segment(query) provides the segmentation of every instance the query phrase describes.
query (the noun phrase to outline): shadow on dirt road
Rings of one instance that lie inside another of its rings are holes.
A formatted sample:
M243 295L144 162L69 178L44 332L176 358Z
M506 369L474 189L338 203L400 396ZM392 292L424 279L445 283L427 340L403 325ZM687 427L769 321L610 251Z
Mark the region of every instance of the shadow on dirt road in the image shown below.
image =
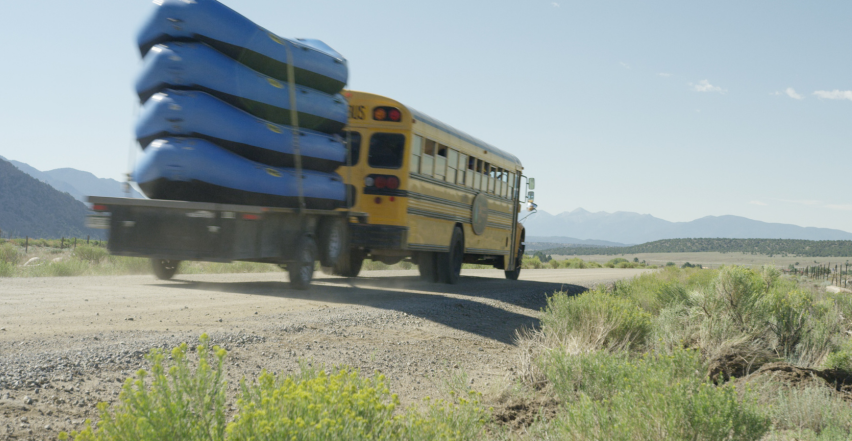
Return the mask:
M537 326L538 322L537 314L546 304L546 296L556 291L565 291L574 294L585 291L585 287L575 285L530 281L511 281L497 278L464 276L456 286L423 282L417 277L397 277L321 278L307 291L293 290L287 282L237 282L229 283L186 281L176 280L160 284L167 287L279 298L283 300L296 299L323 303L356 305L403 312L429 321L507 344L513 344L516 329Z

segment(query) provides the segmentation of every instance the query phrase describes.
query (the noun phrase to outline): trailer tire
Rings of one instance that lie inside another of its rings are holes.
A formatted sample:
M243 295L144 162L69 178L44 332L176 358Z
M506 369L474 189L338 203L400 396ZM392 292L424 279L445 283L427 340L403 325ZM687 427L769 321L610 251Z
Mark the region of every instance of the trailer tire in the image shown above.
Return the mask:
M321 222L317 231L319 246L321 265L325 267L333 267L348 249L348 231L347 224L343 218L334 217L326 219Z
M181 261L177 260L155 259L155 258L150 259L152 268L156 277L161 280L170 280L177 272Z
M296 253L295 260L287 264L287 268L290 281L293 288L301 290L308 289L313 278L314 267L317 256L317 248L315 240L309 236L303 236L298 243Z

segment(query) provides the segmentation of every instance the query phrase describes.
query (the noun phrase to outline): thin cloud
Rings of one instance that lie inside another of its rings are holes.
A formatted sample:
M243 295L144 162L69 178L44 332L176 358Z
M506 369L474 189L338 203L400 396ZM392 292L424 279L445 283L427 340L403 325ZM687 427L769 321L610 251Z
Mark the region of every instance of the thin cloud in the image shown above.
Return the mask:
M632 67L628 64L624 62L620 62L620 65L624 68L630 70L631 68Z
M668 73L658 73L657 75L661 77L663 77L667 78L672 76L672 74Z
M551 5L555 8L560 8L560 4L556 2L551 2Z
M779 199L774 199L777 201L781 202L797 204L801 205L812 206L822 205L824 201L816 200L799 200Z
M825 205L826 208L837 210L848 211L852 211L852 204L828 204L830 205Z
M788 87L785 91L786 95L793 99L800 100L804 99L804 97L796 92L793 88Z
M756 200L751 201L749 203L753 205L763 206L767 206L768 205L767 203Z
M813 94L822 99L843 100L848 100L852 101L852 90L843 91L839 90L835 90L831 91L815 91Z
M690 86L692 86L692 90L699 92L714 92L723 93L723 94L727 92L727 90L720 88L722 87L711 85L707 79L701 81L697 84L689 83Z

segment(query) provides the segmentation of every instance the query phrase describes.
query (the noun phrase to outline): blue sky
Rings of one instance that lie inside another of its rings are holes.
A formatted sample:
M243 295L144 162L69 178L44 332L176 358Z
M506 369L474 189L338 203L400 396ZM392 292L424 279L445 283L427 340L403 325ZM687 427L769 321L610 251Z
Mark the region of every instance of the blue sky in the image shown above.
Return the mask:
M633 211L684 222L707 215L735 214L759 220L852 230L852 120L851 2L736 1L688 2L481 0L415 2L404 0L314 0L310 1L236 0L225 3L280 36L319 38L349 58L350 88L388 95L518 156L537 181L537 203L551 214L580 207L593 211ZM99 176L120 179L127 170L136 102L131 88L140 63L134 44L135 32L154 5L145 0L1 2L0 34L5 60L0 71L0 155L25 162L41 170L69 167L90 171Z

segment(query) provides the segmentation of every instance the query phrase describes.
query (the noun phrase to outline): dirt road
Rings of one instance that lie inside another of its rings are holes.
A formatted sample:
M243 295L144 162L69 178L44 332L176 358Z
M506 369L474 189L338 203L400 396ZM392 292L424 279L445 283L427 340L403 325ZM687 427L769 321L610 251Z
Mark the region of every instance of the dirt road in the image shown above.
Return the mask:
M59 430L79 429L86 418L97 418L96 402L115 402L123 380L148 364L142 356L154 347L171 348L182 342L195 343L199 335L207 332L213 341L229 350L227 365L231 386L242 377L253 378L263 369L280 373L297 371L299 359L328 366L346 364L368 372L378 370L385 374L405 404L439 394L444 380L464 371L475 389L484 390L512 376L515 363L513 339L516 328L534 326L547 294L561 290L578 293L593 285L635 276L647 270L613 269L563 270L523 270L520 281L506 281L501 270L465 270L460 283L452 286L420 282L415 271L372 271L355 280L319 275L310 291L290 290L284 273L179 276L167 283L148 276L0 279L0 439L54 439Z

